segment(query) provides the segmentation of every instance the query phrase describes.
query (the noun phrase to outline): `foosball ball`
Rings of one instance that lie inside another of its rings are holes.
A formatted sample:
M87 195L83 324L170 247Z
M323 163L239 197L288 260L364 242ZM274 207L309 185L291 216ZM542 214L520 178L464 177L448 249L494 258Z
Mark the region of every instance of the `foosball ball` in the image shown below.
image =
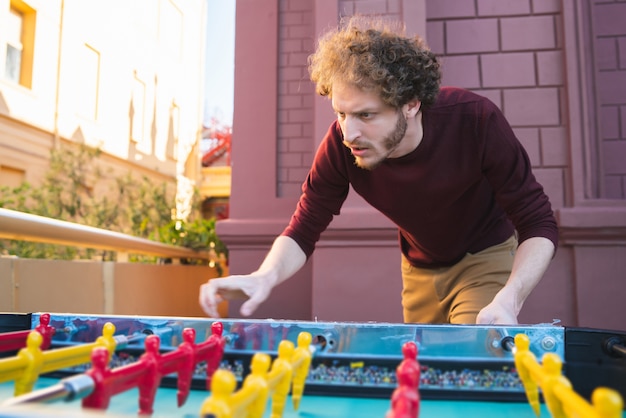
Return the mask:
M110 316L34 313L0 315L0 417L112 416L195 417L364 417L397 418L471 416L487 417L625 417L623 397L626 392L626 334L614 331L563 327L553 324L522 326L437 325L259 320Z

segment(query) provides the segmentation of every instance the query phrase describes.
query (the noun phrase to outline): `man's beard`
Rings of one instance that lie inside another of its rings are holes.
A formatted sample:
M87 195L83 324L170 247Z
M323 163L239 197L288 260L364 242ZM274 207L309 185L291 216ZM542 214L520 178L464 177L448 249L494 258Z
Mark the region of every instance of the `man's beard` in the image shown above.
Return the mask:
M382 143L385 153L369 163L365 163L363 159L355 158L355 163L358 167L369 170L372 170L379 166L398 146L406 134L407 128L407 122L400 110L397 111L397 122L392 132L383 139Z

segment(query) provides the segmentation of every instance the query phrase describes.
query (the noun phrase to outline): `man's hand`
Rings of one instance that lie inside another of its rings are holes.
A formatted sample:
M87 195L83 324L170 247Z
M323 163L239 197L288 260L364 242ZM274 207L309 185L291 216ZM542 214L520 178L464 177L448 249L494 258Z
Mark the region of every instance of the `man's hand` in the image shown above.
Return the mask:
M513 325L518 324L517 317L527 297L535 287L545 272L554 254L555 248L551 241L542 237L534 237L528 239L520 244L516 252L511 274L506 284L496 295L491 303L483 308L477 316L476 324L492 324Z
M263 276L254 273L249 275L235 275L223 278L212 279L200 286L199 302L206 314L211 317L219 318L218 304L225 300L248 299L241 307L240 312L243 316L249 316L257 309L259 305L267 299L271 291L272 287L269 280L265 280Z
M505 286L494 298L492 302L483 308L478 314L476 320L476 324L490 324L513 325L518 324L517 317L518 310L515 303L515 295Z
M477 316L476 321L477 324L493 324L510 325L514 325L518 323L516 315L510 310L493 302L481 310Z
M248 275L234 275L224 278L212 279L200 287L199 301L202 308L209 316L218 318L219 314L217 308L218 304L224 300L243 299L249 299L241 305L240 313L244 316L249 316L257 309L259 305L267 299L273 287L288 279L302 267L306 261L306 255L299 246L292 238L285 236L279 236L275 240L269 252L258 270Z

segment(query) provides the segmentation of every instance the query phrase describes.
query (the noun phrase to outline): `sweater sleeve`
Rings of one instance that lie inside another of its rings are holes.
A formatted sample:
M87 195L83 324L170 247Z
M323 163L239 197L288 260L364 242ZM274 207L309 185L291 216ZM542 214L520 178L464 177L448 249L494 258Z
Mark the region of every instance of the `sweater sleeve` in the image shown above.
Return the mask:
M292 238L301 248L308 258L312 255L316 243L324 230L328 227L334 216L338 215L349 190L349 182L345 170L346 165L344 148L340 131L335 121L330 127L317 150L312 166L302 187L302 193L288 225L281 234Z
M478 124L478 137L483 139L481 151L483 172L493 189L498 203L504 210L516 229L520 243L532 237L543 237L552 241L556 249L558 244L558 227L549 200L542 187L533 174L529 157L500 110L492 103L488 101L483 101Z

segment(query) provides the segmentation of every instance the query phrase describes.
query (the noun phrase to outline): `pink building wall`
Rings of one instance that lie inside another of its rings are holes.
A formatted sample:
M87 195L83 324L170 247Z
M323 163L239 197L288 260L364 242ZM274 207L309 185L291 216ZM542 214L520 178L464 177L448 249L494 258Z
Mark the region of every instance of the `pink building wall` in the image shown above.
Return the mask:
M237 0L234 109L230 219L218 222L218 234L229 245L231 274L243 274L256 269L274 240L290 219L316 148L333 117L327 99L317 97L307 75L307 56L313 51L316 37L343 16L356 13L385 15L405 21L408 32L422 35L443 61L443 83L467 88L491 98L504 112L530 156L536 174L552 201L561 229L560 248L546 276L526 302L519 319L525 323L561 321L565 325L626 330L620 306L626 294L626 24L626 3L618 1L565 0ZM322 237L313 256L297 276L276 288L269 301L254 315L261 318L315 319L327 321L401 321L399 254L395 227L356 196L350 196L342 211ZM238 317L237 303L230 306L230 316Z

